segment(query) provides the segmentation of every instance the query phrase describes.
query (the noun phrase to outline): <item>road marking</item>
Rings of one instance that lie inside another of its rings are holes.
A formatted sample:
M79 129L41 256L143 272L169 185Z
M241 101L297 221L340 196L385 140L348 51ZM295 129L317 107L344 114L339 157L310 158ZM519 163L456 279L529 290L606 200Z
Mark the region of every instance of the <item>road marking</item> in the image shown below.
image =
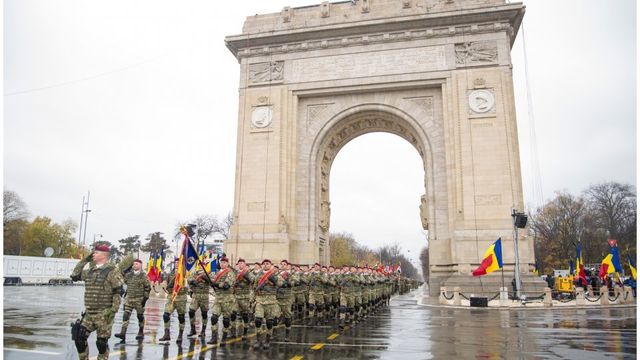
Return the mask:
M14 351L19 352L25 352L37 354L48 355L61 355L61 353L52 352L37 350L20 349L14 348L4 348L4 350Z
M126 352L122 350L119 351L111 352L110 353L109 357L120 355L121 354Z
M326 344L324 343L318 343L314 345L311 348L311 350L319 350Z
M297 355L293 357L289 360L302 360L303 358L303 356L299 355Z
M334 333L328 337L327 336L327 340L333 340L340 335L338 333Z

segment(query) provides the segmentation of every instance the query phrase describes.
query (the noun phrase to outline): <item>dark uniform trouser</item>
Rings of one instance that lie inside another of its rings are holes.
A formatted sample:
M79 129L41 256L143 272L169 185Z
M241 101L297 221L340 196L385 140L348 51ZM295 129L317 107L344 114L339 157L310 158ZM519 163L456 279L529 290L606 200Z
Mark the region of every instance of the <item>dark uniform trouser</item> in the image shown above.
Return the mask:
M197 310L200 309L202 318L202 330L206 329L206 325L208 320L209 302L209 292L205 293L194 293L189 307L189 311L190 325L195 326L195 315Z
M280 317L281 314L280 307L276 299L275 295L256 295L255 312L255 317L256 331L260 334L267 333L268 335L272 335L272 330L276 319ZM263 329L262 325L266 325L266 329Z
M144 326L144 314L145 308L142 304L142 298L135 299L127 298L125 301L122 328L121 334L125 334L128 326L130 317L134 309L135 309L140 329Z
M111 336L111 334L114 316L106 317L100 312L98 313L86 313L80 325L86 329L86 337L78 342L85 348L80 351L80 347L78 348L79 358L81 360L85 360L89 359L89 349L87 340L91 332L96 331L97 333L97 338L96 343L99 353L97 360L107 360L109 357L108 340Z
M186 294L182 295L178 295L172 303L171 299L171 295L169 294L167 301L165 305L165 310L163 315L164 325L164 329L170 329L170 317L175 310L178 314L179 326L180 331L184 330L185 324L185 316L187 305L187 299Z
M252 308L249 294L248 293L245 295L236 295L236 302L239 315L236 319L236 328L238 334L243 334L245 328L247 328L249 321L249 316L252 312Z

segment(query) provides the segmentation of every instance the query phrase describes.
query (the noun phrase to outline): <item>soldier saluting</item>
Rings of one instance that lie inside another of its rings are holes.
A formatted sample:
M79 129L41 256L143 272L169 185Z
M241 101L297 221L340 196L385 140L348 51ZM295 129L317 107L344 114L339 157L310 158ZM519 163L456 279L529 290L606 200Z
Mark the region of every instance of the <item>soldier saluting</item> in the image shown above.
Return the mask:
M125 343L126 339L126 333L130 317L134 309L137 315L139 330L136 339L140 340L144 338L144 312L146 303L149 297L151 286L148 278L146 272L142 270L142 262L139 258L133 261L133 270L126 273L124 277L124 281L127 286L127 290L125 299L123 320L121 332L114 336L121 339L121 343Z
M97 331L96 345L99 353L98 360L106 360L109 356L108 340L111 335L113 321L120 305L124 281L120 271L112 264L108 263L110 249L109 245L96 245L93 253L81 260L74 269L71 275L72 281L85 281L85 293L84 297L85 311L81 321L75 323L72 328L72 337L75 343L80 360L85 360L89 358L89 352L87 340L91 332ZM84 270L85 265L93 260L88 269Z

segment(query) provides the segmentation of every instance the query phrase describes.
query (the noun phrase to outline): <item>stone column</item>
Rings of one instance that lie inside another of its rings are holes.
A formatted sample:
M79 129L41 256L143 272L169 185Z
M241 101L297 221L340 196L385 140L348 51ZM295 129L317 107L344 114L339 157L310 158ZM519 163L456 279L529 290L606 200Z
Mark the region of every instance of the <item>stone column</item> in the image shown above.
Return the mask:
M508 290L506 287L501 287L500 290L500 305L501 307L509 305Z
M461 288L459 287L454 287L454 292L453 297L454 295L453 301L453 305L461 306L461 301L460 294Z
M577 306L581 306L585 305L585 301L584 290L582 287L577 287L576 290L576 304Z
M610 303L608 298L609 296L609 288L605 285L603 285L600 289L601 297L600 301L601 305L607 305Z

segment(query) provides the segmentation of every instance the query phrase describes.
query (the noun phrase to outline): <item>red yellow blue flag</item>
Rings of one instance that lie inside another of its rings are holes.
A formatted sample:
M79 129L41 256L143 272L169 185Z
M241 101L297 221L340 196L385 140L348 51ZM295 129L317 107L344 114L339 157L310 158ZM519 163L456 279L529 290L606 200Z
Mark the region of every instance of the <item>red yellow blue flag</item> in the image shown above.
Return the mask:
M472 272L473 276L480 276L488 274L502 268L503 264L502 260L501 239L502 238L498 238L487 250L484 255L483 259L480 265L477 269Z

